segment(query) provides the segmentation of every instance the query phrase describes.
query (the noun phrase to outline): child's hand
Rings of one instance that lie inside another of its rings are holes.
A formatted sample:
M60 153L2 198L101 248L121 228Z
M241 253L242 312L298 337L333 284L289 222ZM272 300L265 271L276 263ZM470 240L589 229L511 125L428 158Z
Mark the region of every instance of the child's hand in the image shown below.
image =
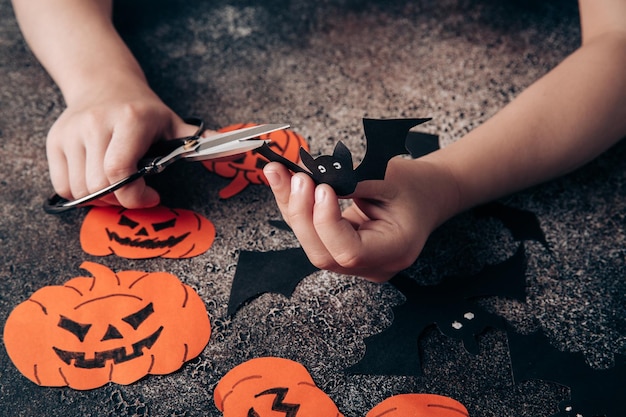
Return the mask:
M411 265L420 253L427 238L434 229L454 208L445 189L452 190L435 165L426 162L394 158L389 164L385 181L362 181L351 196L353 204L341 212L337 196L330 186L323 184L316 187L312 180L305 174L292 175L285 167L276 163L270 163L265 168L265 174L275 195L278 206L285 220L293 230L312 263L317 267L345 274L356 275L378 282L385 281L401 270Z
M186 136L194 133L197 127L187 125L144 84L134 83L131 88L104 88L100 91L90 92L68 106L50 130L47 141L47 150L51 180L55 190L61 196L68 199L79 198L109 185L135 172L138 161L146 152L152 143L158 140ZM156 191L146 185L142 178L99 200L108 204L117 204L130 208L154 206L160 202Z

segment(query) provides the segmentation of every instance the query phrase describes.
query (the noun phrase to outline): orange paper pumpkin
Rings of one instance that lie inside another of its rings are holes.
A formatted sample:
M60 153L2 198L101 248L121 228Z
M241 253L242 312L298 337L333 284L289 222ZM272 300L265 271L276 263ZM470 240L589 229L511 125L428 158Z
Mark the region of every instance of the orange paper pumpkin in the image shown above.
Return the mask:
M219 197L223 199L229 198L239 193L250 184L263 184L267 185L268 183L262 171L264 166L268 163L267 159L253 150L246 153L235 159L214 160L204 161L204 166L210 171L225 178L233 178L228 186L219 191ZM259 136L259 139L271 141L268 145L277 153L290 160L296 163L299 161L299 150L302 147L308 151L308 145L302 136L290 130L286 129ZM257 125L252 123L232 125L221 129L218 132L225 132L242 128L255 126Z
M225 417L253 416L258 417L343 417L332 400L321 390L317 387L306 369L299 363L286 359L274 357L264 357L250 360L237 366L227 373L218 383L214 392L214 400L217 407Z
M106 256L112 254L125 258L140 259L159 257L168 258L189 258L203 253L209 249L215 238L215 229L213 224L207 219L192 211L183 209L171 209L163 206L141 209L128 209L109 206L107 207L93 207L86 216L81 227L80 236L81 246L86 253L98 256Z
M80 390L97 388L107 383L130 384L149 374L167 374L179 369L184 363L200 354L208 342L211 329L205 305L196 292L173 275L164 272L150 273L135 271L114 272L100 264L85 262L81 267L91 273L93 277L77 277L60 286L50 286L39 289L27 300L17 306L8 317L4 330L4 342L8 355L21 373L38 385L47 386L68 386Z
M387 398L373 408L367 413L366 417L405 417L409 416L414 417L470 417L467 409L459 402L449 397L433 394L401 394Z

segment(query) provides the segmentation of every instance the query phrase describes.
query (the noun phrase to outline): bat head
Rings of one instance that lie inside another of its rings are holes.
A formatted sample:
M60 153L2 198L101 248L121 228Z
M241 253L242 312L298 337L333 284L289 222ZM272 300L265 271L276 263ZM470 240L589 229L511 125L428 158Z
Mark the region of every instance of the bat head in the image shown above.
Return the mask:
M324 155L314 158L304 149L300 149L300 157L303 163L308 169L316 182L330 185L338 195L344 195L351 194L356 187L358 181L353 166L352 155L348 148L340 141L336 145L332 155Z

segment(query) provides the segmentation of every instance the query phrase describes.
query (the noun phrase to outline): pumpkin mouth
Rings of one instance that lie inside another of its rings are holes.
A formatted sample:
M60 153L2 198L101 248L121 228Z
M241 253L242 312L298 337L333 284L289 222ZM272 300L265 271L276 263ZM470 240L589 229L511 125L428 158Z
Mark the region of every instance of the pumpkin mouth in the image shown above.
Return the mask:
M170 248L177 245L189 236L190 232L184 234L179 236L171 236L165 240L155 239L146 239L122 237L115 232L111 231L107 228L106 231L110 241L114 241L121 245L139 248L152 249Z
M85 359L85 352L77 352L67 351L53 346L55 352L63 362L69 365L74 361L74 366L78 368L90 369L95 368L103 368L108 360L112 360L116 364L121 363L143 356L143 349L150 349L158 339L163 329L163 325L159 329L149 336L137 342L132 344L132 351L129 353L126 352L126 347L120 347L100 352L96 352L93 359Z

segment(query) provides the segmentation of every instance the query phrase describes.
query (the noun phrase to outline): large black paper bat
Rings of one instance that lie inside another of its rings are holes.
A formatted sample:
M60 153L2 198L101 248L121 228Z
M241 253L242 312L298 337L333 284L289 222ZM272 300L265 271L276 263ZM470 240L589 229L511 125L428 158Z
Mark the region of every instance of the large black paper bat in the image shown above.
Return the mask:
M305 278L319 269L311 264L302 248L298 247L283 250L263 252L241 251L232 285L227 311L228 315L232 316L245 303L250 301L264 293L277 293L289 298L299 283Z
M332 155L324 155L314 158L304 149L300 148L300 157L308 171L274 152L267 144L257 149L258 153L270 160L282 163L295 172L303 172L312 177L315 182L329 184L340 197L353 193L358 182L365 180L380 180L384 179L388 161L396 155L410 154L416 158L437 148L438 144L433 144L437 137L429 134L417 134L408 136L409 130L413 127L430 120L430 118L410 119L372 119L364 118L363 122L367 148L364 158L357 167L353 168L352 154L346 146L340 140L337 144ZM411 143L407 144L408 137ZM422 141L424 144L415 144Z
M418 376L422 374L418 345L419 338L426 329L434 325L444 334L450 337L462 340L465 347L470 353L479 353L476 337L488 327L504 329L505 323L501 317L485 311L475 300L480 297L489 296L500 296L525 301L525 275L526 259L522 243L515 254L510 258L499 264L485 266L477 275L462 277L447 277L437 286L421 286L406 275L400 274L389 281L406 297L405 303L393 308L394 320L388 328L379 333L365 339L366 348L365 357L345 371L352 374L403 375Z
M546 336L541 332L536 332L529 335L522 335L511 330L507 333L514 381L518 383L527 380L538 380L551 381L570 388L570 398L561 403L559 412L552 417L572 417L576 416L593 417L620 417L624 415L624 406L621 402L626 391L626 358L622 355L615 355L615 365L608 369L595 370L587 365L582 354L561 351L552 346Z

